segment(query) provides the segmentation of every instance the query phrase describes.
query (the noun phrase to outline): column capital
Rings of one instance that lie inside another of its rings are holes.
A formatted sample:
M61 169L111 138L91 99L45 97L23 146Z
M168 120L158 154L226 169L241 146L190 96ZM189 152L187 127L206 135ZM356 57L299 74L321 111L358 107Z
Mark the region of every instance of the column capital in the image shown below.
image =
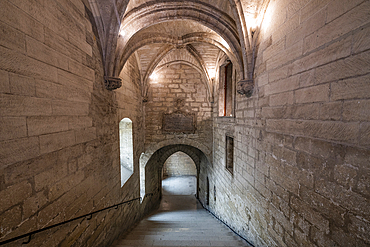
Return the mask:
M104 81L106 89L112 91L110 90L114 90L120 88L122 86L122 82L121 78L115 77L110 77L106 76L104 77L105 83Z
M237 84L237 92L242 95L246 95L246 97L251 97L252 93L253 93L254 85L254 80L252 79L243 79L245 80L240 80Z

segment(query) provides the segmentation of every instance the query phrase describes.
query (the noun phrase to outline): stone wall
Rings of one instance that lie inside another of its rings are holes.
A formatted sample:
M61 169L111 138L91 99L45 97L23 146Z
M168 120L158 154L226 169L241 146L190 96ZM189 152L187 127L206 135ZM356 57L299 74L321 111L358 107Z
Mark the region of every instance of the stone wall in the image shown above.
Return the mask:
M184 176L196 176L197 174L197 170L193 160L186 154L182 152L177 152L172 155L168 158L164 164L163 169L163 177Z
M139 68L133 55L129 60L120 75L124 85L114 92L106 90L103 83L102 55L95 28L89 19L88 0L25 1L17 0L2 0L0 7L0 241L73 218L139 196L139 158L142 153L146 173L146 191L155 196L98 214L90 220L84 219L33 236L30 246L108 246L117 235L129 227L160 201L161 165L174 153L181 151L190 156L198 168L198 195L204 203L209 197L209 208L232 227L256 246L368 246L370 242L369 186L370 182L370 101L369 74L370 62L369 24L370 2L363 0L270 0L261 28L254 33L258 36L256 43L255 89L252 98L236 95L235 117L218 117L217 101L213 107L202 75L194 68L182 63L164 65L158 72L157 82L150 85L147 104L142 103ZM134 138L134 173L122 188L120 183L118 123L125 117L132 119ZM192 133L177 133L162 131L163 116L177 111L195 115L197 129ZM234 173L227 171L225 161L226 135L234 138ZM8 246L20 246L23 239Z
M0 241L54 224L130 199L139 197L138 155L143 151L142 116L142 103L138 70L135 60L130 60L121 74L125 89L120 89L116 92L107 91L104 87L101 54L84 2L76 0L40 1L4 1L0 2L0 166ZM94 215L91 220L82 219L57 228L33 236L29 246L107 246L124 229L141 217L140 203L137 202ZM128 117L133 121L135 150L134 159L134 174L124 187L120 186L118 123L123 117ZM19 246L23 239L8 246Z
M153 160L154 154L159 150L170 146L183 145L187 145L197 149L203 153L210 160L212 149L212 105L209 101L209 96L201 74L195 69L184 63L176 63L167 65L160 70L155 72L155 79L151 79L151 83L148 92L148 101L145 105L145 158L143 159L146 166L146 191L160 192L160 188L162 173L162 167L167 158L158 162ZM164 131L162 128L164 114L176 113L180 112L186 115L195 117L195 131L191 132L176 132ZM168 157L180 150L177 150L172 153L166 154Z
M270 2L259 35L255 73L256 88L252 97L237 96L236 119L215 117L214 148L214 160L213 169L209 169L210 177L210 191L212 195L216 186L216 202L211 195L210 209L244 236L257 246L368 246L370 242L369 186L370 176L369 164L370 158L369 114L370 110L369 61L370 2L361 0L351 1L276 0ZM231 133L234 138L234 176L225 169L225 135Z
M164 141L169 142L173 140L184 138L194 142L194 146L198 146L197 142L205 146L212 151L212 130L210 127L212 124L211 112L212 114L212 106L209 100L209 96L207 92L205 83L200 73L195 69L185 64L180 63L167 66L156 73L157 78L152 80L150 86L148 94L149 101L145 104L146 124L145 135L146 137L145 142L148 147L154 144ZM176 112L177 110L187 114L192 114L195 118L195 125L196 129L193 133L167 132L162 129L163 118L165 114Z

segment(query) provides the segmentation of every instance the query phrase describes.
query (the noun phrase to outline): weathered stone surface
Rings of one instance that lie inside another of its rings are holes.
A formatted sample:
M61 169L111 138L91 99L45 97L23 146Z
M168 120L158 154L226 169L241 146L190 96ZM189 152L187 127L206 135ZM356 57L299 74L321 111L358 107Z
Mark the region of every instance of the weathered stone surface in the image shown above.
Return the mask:
M343 110L343 102L329 102L321 104L319 109L320 115L319 119L324 120L331 120L338 121L341 119Z
M348 57L351 53L351 44L352 40L350 36L349 38L345 38L317 51L317 52L310 53L302 58L296 61L292 65L292 74L294 75L327 63L338 59Z
M345 4L338 4L341 3L340 0L336 0L332 2L334 3L328 5L328 12L327 10L328 16L328 22L347 12L353 8L357 6L363 2L362 0L346 1Z
M28 77L22 76L16 74L10 73L9 76L10 87L10 91L12 94L25 95L30 96L34 96L36 95L35 86L35 82L33 78L32 77Z
M10 93L9 79L8 72L4 71L5 70L0 70L0 92L3 93Z
M163 167L164 178L165 177L191 175L196 176L197 172L196 167L194 162L189 156L182 152L177 152L169 157L166 161Z
M351 223L349 225L349 229L355 232L356 232L357 237L358 237L368 244L369 244L368 238L369 239L370 226L370 222L360 217L356 217L352 215L350 215L350 219Z
M283 93L272 95L270 97L270 101L269 99L270 105L271 106L288 105L294 104L293 103L293 92L285 92L287 93Z
M319 67L315 69L315 80L323 83L326 82L335 81L339 79L343 79L367 74L370 70L369 68L370 62L369 63L370 51L362 53L342 59L341 59ZM330 71L330 73L327 72Z
M38 211L48 202L48 198L46 196L44 191L42 191L24 201L23 206L23 217L24 219L28 219L30 216L34 214Z
M293 90L298 88L299 87L299 83L298 79L300 79L296 76L293 76L286 79L280 80L274 83L269 84L265 86L265 94L269 95L270 94L279 93Z
M332 83L331 88L331 100L352 99L356 99L367 98L369 94L370 86L368 82L370 77L369 75L364 75L366 76L359 77L355 79L351 79L343 80L338 82Z
M27 54L30 57L35 58L35 59L51 65L60 68L64 70L68 70L68 57L51 48L50 48L42 43L32 38L27 36L26 38Z
M343 120L346 121L365 121L369 122L370 120L370 114L368 114L370 111L370 101L368 100L356 100L354 101L347 101L343 103Z
M23 138L7 141L0 142L0 159L2 166L6 166L14 163L20 161L22 161L37 157L40 153L39 140L37 137L32 137L28 138Z
M321 102L325 102L329 100L329 95L330 85L328 84L322 84L324 85L320 85L306 88L295 91L295 102L298 103L306 103Z
M332 200L336 203L339 203L343 207L349 209L349 208L358 215L365 217L369 217L370 212L368 210L368 203L369 205L368 199L356 193L355 193L348 189L345 189L341 186L336 185L335 183L323 180L318 180L315 186L315 191Z
M53 100L52 105L52 109L53 115L72 116L84 116L88 115L89 109L89 104L84 102L63 101L59 100Z
M290 204L293 210L300 212L301 215L308 221L312 224L320 228L323 232L328 233L329 231L329 221L324 218L317 212L313 210L306 204L297 198L292 196Z
M359 125L356 123L346 123L338 122L340 123L325 121L322 122L318 121L307 121L279 120L273 120L271 119L266 121L267 130L280 133L289 134L302 135L320 138L327 138L331 140L338 141L345 141L354 143L357 142L357 136L359 132Z
M25 34L14 28L2 22L0 24L0 37L1 35L0 44L5 47L9 48L21 51L21 52L25 52L26 45L25 40Z
M360 127L360 135L359 144L364 147L369 147L370 143L370 123L362 123Z
M10 186L4 190L0 191L0 206L1 212L2 212L8 209L12 206L17 204L21 202L25 199L31 196L32 192L31 184L29 182L25 181L24 182Z
M129 199L139 197L144 187L155 196L118 209L100 213L90 221L83 220L32 237L32 246L110 246L114 238L134 224L159 201L161 169L166 157L177 151L186 152L198 167L199 196L202 202L209 198L208 208L256 246L366 246L370 244L369 227L370 142L369 93L370 52L369 47L369 1L359 0L348 1L288 0L271 1L263 8L258 2L241 0L235 7L231 1L129 1L116 1L117 9L111 1L102 7L100 1L63 0L53 1L31 0L2 0L0 5L0 219L2 239L15 236ZM121 188L118 122L129 117L133 123L133 174ZM194 115L197 124L195 133L162 133L162 113L172 113L178 110ZM223 75L219 68L228 58L233 62L231 100L233 109L230 117L218 116L224 102L218 96L223 89L219 83ZM236 94L238 81L249 76L259 85L250 99ZM232 174L226 168L225 135L234 138ZM105 74L118 74L123 86L114 91L104 89ZM249 15L261 20L251 40L244 32L242 13L246 14L246 25L249 29ZM163 150L144 170L140 169L157 149ZM113 9L123 16L120 37ZM183 46L191 45L197 53L190 54ZM181 145L186 149L176 150L170 145ZM147 181L140 181L145 170Z
M346 211L343 208L336 205L328 199L316 193L312 190L302 186L300 189L300 196L302 200L306 203L312 208L324 216L325 218L330 219L338 226L343 227L345 224L345 215Z
M2 127L0 130L0 141L8 140L13 139L25 137L27 136L27 130L25 118L21 117L1 117L0 120L0 124Z
M26 34L39 40L42 41L44 40L44 32L43 25L30 16L25 14L24 12L12 4L11 2L7 1L3 1L1 4L1 14L3 22L5 22L10 26L14 27L14 28L19 30L24 34Z
M44 117L28 117L27 120L27 127L28 135L31 136L37 136L39 135L52 133L66 131L69 129L68 121L68 117L61 116L61 117L46 116Z
M330 22L318 31L317 36L317 46L320 46L335 39L340 37L365 24L369 22L368 13L369 8L369 4L366 0L363 3L350 10L335 20ZM359 1L353 1L355 2L351 4L355 4ZM331 3L334 4L336 3ZM336 7L331 7L334 8Z
M43 153L47 153L51 152L70 146L74 145L76 143L76 139L73 131L64 131L66 132L61 132L54 134L49 134L40 136L40 152Z
M353 37L354 38L354 42L353 49L354 53L356 53L364 51L369 49L370 47L370 42L367 38L370 34L370 29L369 25L368 25L363 28L360 29L360 31L356 32Z
M7 235L11 230L12 226L16 225L20 223L22 219L21 207L19 206L15 206L17 207L14 207L4 213L1 214L0 223L2 227L2 231L0 233L0 238L1 238Z
M313 9L314 13L310 12L310 8L314 6L308 6L311 4L306 5L301 11L300 22L299 29L298 27L295 31L294 29L294 35L289 35L287 36L286 45L290 46L298 42L303 40L306 41L305 37L309 36L311 34L325 25L326 19L326 10L325 8L319 9L316 5ZM303 48L303 53L304 53L308 52L306 51L308 50ZM318 3L318 1L310 1L310 3L314 2ZM322 4L326 4L324 1L323 3L319 3Z
M50 115L52 110L51 107L51 100L32 97L27 97L15 95L10 95L4 94L0 96L0 114L3 116L35 116Z

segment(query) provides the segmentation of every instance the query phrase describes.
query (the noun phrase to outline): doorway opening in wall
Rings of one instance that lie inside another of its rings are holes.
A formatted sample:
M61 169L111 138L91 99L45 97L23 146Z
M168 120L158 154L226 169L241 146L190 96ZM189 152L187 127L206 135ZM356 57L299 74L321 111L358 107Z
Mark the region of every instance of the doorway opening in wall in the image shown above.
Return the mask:
M193 160L186 154L180 151L171 155L166 161L163 166L162 171L162 195L195 195L197 188L197 171L196 166Z
M126 183L133 173L133 139L132 122L129 118L125 118L120 121L119 126L120 149L120 163L121 183L121 187Z

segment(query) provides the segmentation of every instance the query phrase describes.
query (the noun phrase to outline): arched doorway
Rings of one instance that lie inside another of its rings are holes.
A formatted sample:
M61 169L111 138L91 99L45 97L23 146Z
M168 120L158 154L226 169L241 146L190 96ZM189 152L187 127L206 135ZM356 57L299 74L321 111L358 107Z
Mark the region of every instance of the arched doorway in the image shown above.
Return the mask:
M193 146L188 145L184 144L171 144L163 147L154 152L148 159L145 165L145 185L146 193L151 193L154 195L151 197L154 203L159 203L162 196L162 185L163 167L167 159L172 155L180 151L184 153L189 156L194 163L196 167L196 195L199 199L200 178L199 175L201 170L206 169L210 164L208 159L206 155L199 149ZM201 182L205 185L205 178ZM205 187L201 190L205 192Z
M197 169L195 164L191 157L181 151L178 151L167 158L163 166L162 171L162 195L195 195L197 186Z

